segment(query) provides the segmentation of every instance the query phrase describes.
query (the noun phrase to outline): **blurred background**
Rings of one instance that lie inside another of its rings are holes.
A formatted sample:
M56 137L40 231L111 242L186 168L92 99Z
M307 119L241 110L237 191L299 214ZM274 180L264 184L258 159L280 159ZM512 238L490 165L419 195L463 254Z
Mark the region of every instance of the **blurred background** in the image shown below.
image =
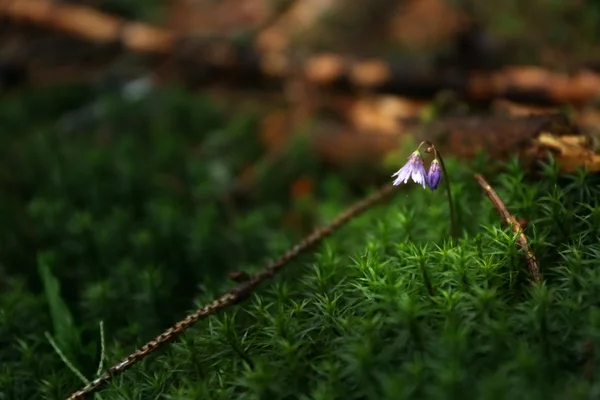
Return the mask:
M308 128L304 138L320 160L340 166L362 161L371 166L381 161L405 137L413 138L420 123L442 116L490 113L497 115L523 115L566 111L591 133L595 131L598 119L595 108L600 85L597 43L600 5L593 0L566 2L551 0L491 2L429 0L319 1L270 0L92 1L75 2L65 1L21 0L3 2L0 28L0 86L5 96L14 96L21 91L69 85L89 97L75 99L75 92L66 89L73 101L56 119L64 132L83 130L105 117L95 96L111 93L130 102L151 100L152 107L162 108L157 91L176 87L188 95L198 94L229 115L243 113L253 116L258 124L250 137L261 149L265 163L289 143L291 137ZM464 128L464 120L451 119L429 128L428 136L446 135L440 131ZM451 150L459 155L472 155L473 149L455 147ZM502 149L503 153L514 152L513 148Z
M467 1L463 0L85 0L75 1L3 0L0 4L0 289L2 323L0 327L0 381L14 379L15 370L47 376L60 365L42 332L79 332L77 338L62 337L62 345L87 373L95 369L97 321L104 320L112 342L110 353L121 356L185 315L196 299L209 299L228 283L227 271L256 269L373 188L388 181L421 139L433 139L450 160L505 159L517 154L538 154L532 149L541 132L566 137L573 146L564 155L566 169L584 165L597 172L600 168L594 145L600 123L600 1L594 0ZM42 389L23 384L14 396L34 399L37 392L76 385L77 379L70 376L63 382L49 380ZM62 311L48 314L50 276L48 270L61 287Z

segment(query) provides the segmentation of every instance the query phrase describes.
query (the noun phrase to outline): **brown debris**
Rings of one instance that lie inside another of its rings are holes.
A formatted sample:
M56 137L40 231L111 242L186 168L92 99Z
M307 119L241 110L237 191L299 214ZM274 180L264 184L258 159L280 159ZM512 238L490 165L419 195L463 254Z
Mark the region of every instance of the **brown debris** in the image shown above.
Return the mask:
M385 99L364 99L349 105L348 120L353 124L355 129L349 129L342 124L328 123L316 128L312 135L313 141L320 155L336 163L350 163L354 160L377 163L401 144L402 138L411 137L417 143L423 140L432 140L443 153L466 159L475 157L480 150L495 159L503 160L516 153L521 154L527 159L537 159L546 156L542 149L548 150L550 145L546 139L541 143L535 140L544 132L551 132L557 137L570 136L582 138L578 145L591 141L579 133L576 127L560 114L549 114L514 117L493 115L479 116L442 116L429 123L423 123L416 118L420 105L407 103L403 104L400 99L389 99L388 118L384 112ZM530 151L535 146L536 152Z
M492 104L492 112L499 115L514 116L528 116L533 115L554 114L560 111L558 107L548 106L539 106L523 104L518 103L504 99L497 99Z
M544 114L528 116L511 117L491 115L481 116L452 116L439 118L422 128L417 140L428 138L436 143L444 152L467 158L475 157L478 151L482 151L496 159L505 159L512 154L524 152L541 133L547 131L559 135L578 134L577 129L567 118L560 114Z
M452 74L395 64L386 60L357 60L350 57L316 54L298 61L283 52L288 44L290 36L285 28L303 32L334 2L321 0L296 2L274 25L259 34L253 46L243 47L222 43L209 43L205 40L184 39L175 31L139 22L131 22L84 6L40 0L0 0L0 15L18 22L25 22L49 29L56 30L97 43L106 44L118 44L128 51L140 53L164 55L177 54L178 61L172 75L193 81L198 79L198 66L211 67L212 74L223 68L239 75L252 72L259 75L284 78L301 70L308 80L315 79L315 83L327 83L338 89L348 86L345 90L370 89L381 93L428 96L449 88L474 101L487 101L503 98L536 103L573 104L580 105L593 100L600 94L600 74L584 68L571 74L548 71L538 67L508 67L492 72L472 72L456 71ZM215 77L207 73L203 78L211 82ZM293 28L283 23L288 19L294 21ZM268 33L274 29L278 33Z
M337 54L322 54L320 55L316 55L307 60L304 70L305 76L314 83L322 85L330 84L339 78L339 76L343 74L347 67L347 61L341 56Z
M366 88L375 87L379 85L383 82L386 82L390 80L392 76L392 72L389 63L381 60L366 60L352 65L349 72L349 76L350 82L359 87Z
M600 172L600 155L596 154L594 148L594 138L581 133L578 128L563 115L556 113L507 118L502 116L444 118L432 123L427 135L434 138L441 148L455 156L467 158L474 157L479 149L496 160L506 160L510 155L518 154L526 164L533 166L537 161L546 160L550 151L562 172L571 173L584 166L590 172Z
M351 165L355 164L378 165L385 155L398 148L401 144L400 137L393 135L383 135L373 131L359 131L351 129L341 123L328 122L319 124L311 133L311 140L314 151L326 162L333 165Z
M600 75L585 69L569 74L552 72L536 67L509 67L491 72L463 72L461 76L442 74L433 70L393 64L384 60L372 59L363 60L332 53L318 54L299 60L284 52L274 51L277 46L268 47L261 56L254 48L236 45L226 40L199 41L189 38L185 41L173 31L138 22L127 21L83 6L39 0L0 0L0 16L56 30L100 44L118 44L132 52L162 55L173 61L171 67L163 69L165 79L180 79L189 85L227 81L236 83L236 89L245 84L259 85L279 79L283 84L287 109L264 121L261 139L273 153L265 158L273 159L288 140L288 133L312 117L318 117L324 108L333 110L344 120L322 123L311 134L312 145L326 161L337 163L356 161L378 163L387 154L397 148L405 136L416 136L416 140L434 140L445 154L469 158L481 151L501 160L516 152L531 160L541 159L551 150L566 172L583 165L592 171L600 170L600 162L592 147L582 143L571 143L563 136L583 137L572 124L554 113L556 106L533 107L515 103L509 99L580 105L594 99L600 92ZM494 109L506 115L478 116L441 116L431 123L421 124L418 119L426 104L393 94L404 93L429 97L442 90L449 89L468 100L495 100ZM295 2L261 34L276 26L282 27L285 20L294 20L301 31L309 25L334 2L328 5L321 4L318 10L306 8L309 3ZM578 112L586 128L597 126L596 110L587 109ZM255 4L248 0L229 0L220 6L239 4ZM252 21L257 22L265 13L253 9Z
M391 13L393 16L391 20L389 29L391 37L405 45L419 47L431 46L446 41L462 27L468 22L466 16L459 12L454 8L449 5L447 1L439 0L411 0L399 4L396 11Z
M418 118L420 113L427 104L425 102L394 96L361 96L345 106L345 111L350 124L359 131L371 131L378 132L379 134L399 136L405 131L405 120L414 119Z
M536 158L542 158L549 150L553 155L563 172L568 173L574 172L583 166L589 172L600 172L600 155L595 153L593 146L593 142L590 138L578 135L566 136L557 136L548 132L543 132L534 140L532 148L528 151Z
M507 67L493 73L474 73L470 75L466 90L469 97L478 100L487 100L499 97L515 97L525 99L529 98L557 104L570 103L580 105L595 99L600 95L600 76L592 71L585 69L580 70L570 75L566 73L553 72L539 67L521 67Z
M187 0L178 0L170 7L165 27L179 35L226 35L233 34L243 30L249 31L253 30L269 17L270 11L267 2L260 0L231 0L209 1Z
M426 115L430 106L429 102L394 96L363 95L355 96L323 93L319 99L314 125L307 134L315 155L328 164L340 166L358 164L377 169L388 155L402 152L402 145L407 139L416 143L423 140L432 140L443 154L464 159L473 158L479 150L493 159L504 160L518 153L522 161L532 167L540 160L546 160L550 151L565 173L585 164L590 171L598 171L600 164L594 150L595 138L561 113L540 113L536 115L506 115L506 113L493 115L440 115L428 123L421 117ZM266 110L276 110L265 113L259 133L267 154L277 154L287 146L293 136L292 110L281 106L280 97L261 96L260 101ZM235 95L235 104L243 103L243 94L238 91ZM260 94L248 93L249 98L256 99Z
M314 129L311 138L315 150L320 157L335 165L346 165L356 163L377 165L389 154L399 149L403 139L409 137L417 143L423 140L434 141L441 152L463 159L471 159L481 152L496 160L507 160L511 155L519 154L524 164L533 167L537 161L546 160L550 151L563 172L572 172L583 165L591 172L600 172L600 156L594 152L594 141L591 137L581 134L576 126L561 114L547 114L513 117L493 115L481 116L452 116L440 117L430 123L422 123L417 119L409 119L399 122L397 130L393 125L387 126L384 118L378 119L377 113L364 118L358 113L349 115L360 129L350 129L341 123L324 123Z
M271 25L258 34L255 44L259 52L264 53L279 53L285 50L289 47L291 41L299 35L304 35L309 34L311 30L325 13L331 8L335 0L302 0L293 2L287 11Z
M17 22L25 22L50 29L59 31L85 39L95 43L108 44L119 42L128 50L133 52L165 54L172 50L175 36L171 31L142 23L128 21L93 9L89 7L43 0L0 0L0 16L6 16Z

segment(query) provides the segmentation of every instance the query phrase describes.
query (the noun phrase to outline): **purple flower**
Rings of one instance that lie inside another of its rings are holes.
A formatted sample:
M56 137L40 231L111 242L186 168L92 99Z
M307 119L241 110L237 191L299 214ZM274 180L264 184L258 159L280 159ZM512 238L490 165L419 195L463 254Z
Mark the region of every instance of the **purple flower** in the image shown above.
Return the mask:
M391 177L398 176L393 183L393 185L398 185L402 183L407 183L410 177L416 183L421 185L426 189L426 173L423 161L420 155L419 151L414 151L408 158L408 160L404 166Z
M426 178L426 182L432 191L436 189L439 185L442 179L442 173L440 165L438 160L434 159L431 164L428 171Z

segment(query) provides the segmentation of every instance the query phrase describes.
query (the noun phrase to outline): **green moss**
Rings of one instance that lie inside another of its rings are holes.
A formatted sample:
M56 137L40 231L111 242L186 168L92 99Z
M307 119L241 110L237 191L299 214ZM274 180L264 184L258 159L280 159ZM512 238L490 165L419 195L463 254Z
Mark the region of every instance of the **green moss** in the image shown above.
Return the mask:
M216 398L402 398L413 396L420 398L573 398L597 394L597 387L588 384L583 377L583 343L597 335L595 296L599 280L596 268L600 246L597 241L600 223L589 205L597 208L597 183L574 179L560 188L552 177L525 187L516 172L501 177L500 194L514 200L507 205L530 221L529 236L542 268L546 283L530 288L522 255L516 250L514 237L498 227L499 220L483 196L463 206L473 212L467 219L479 233L465 236L459 246L448 243L448 218L442 197L437 195L428 208L429 194L419 188L364 216L330 240L308 265L296 264L274 283L260 292L247 304L199 325L186 335L187 343L177 343L157 360L128 375L117 386L128 389L150 372L179 370L169 378L174 398L195 398L209 393ZM192 362L182 355L190 351L206 372L200 384ZM525 215L528 195L536 199L536 206ZM464 182L465 192L478 190L471 182ZM148 395L160 389L147 381Z
M472 167L447 159L463 234L459 245L449 241L449 216L444 193L402 187L389 203L374 208L331 237L312 254L297 260L242 304L197 324L181 337L116 379L100 393L103 399L292 398L310 399L423 398L590 398L598 395L598 386L587 381L583 371L587 360L583 344L600 339L599 289L600 223L598 178L581 173L565 177L550 163L539 181L527 181L515 160L501 176L487 176L513 213L529 221L527 233L545 281L536 287L530 285L525 259L472 176ZM261 156L251 116L223 116L207 102L172 91L159 93L161 108L111 99L111 113L88 130L66 135L55 127L56 116L73 108L70 99L52 104L53 111L32 120L31 105L25 97L0 110L1 151L0 254L0 397L10 399L60 399L81 386L83 382L61 359L48 340L48 334L86 379L94 378L103 352L106 366L114 364L192 310L232 287L225 274L232 270L257 271L265 261L280 254L298 238L298 233L280 225L287 210L298 203L288 199L286 181L306 171L318 182L312 218L318 225L327 222L358 196L340 175L323 169L299 147L290 148L286 166L259 174L262 197L245 201L223 201L237 174ZM104 324L105 350L101 351L100 322Z

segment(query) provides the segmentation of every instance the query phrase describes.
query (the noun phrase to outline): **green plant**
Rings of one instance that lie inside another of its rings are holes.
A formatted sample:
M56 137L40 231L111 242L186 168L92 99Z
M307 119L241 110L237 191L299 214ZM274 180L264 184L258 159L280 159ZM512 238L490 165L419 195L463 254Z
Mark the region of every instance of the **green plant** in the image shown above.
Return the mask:
M545 166L543 179L528 181L516 160L491 182L512 213L529 221L526 233L541 268L544 283L531 287L524 257L472 177L472 168L445 156L462 241L449 241L450 210L437 192L401 189L390 203L373 209L327 240L315 253L293 262L276 280L260 288L249 300L200 322L154 357L147 358L99 392L103 399L288 398L515 398L586 398L598 396L599 387L586 373L598 360L584 349L600 339L600 313L597 306L600 217L598 177L582 173L563 177L552 162ZM280 224L290 204L285 184L295 173L310 171L317 184L313 220L320 225L331 219L356 196L340 173L323 170L310 158L296 154L306 148L290 148L287 169L259 175L259 187L270 188L258 201L225 201L232 183L244 166L260 158L260 147L249 139L254 125L252 116L224 116L208 102L173 90L158 93L160 108L147 103L131 104L109 98L111 114L88 130L65 136L54 124L55 118L90 96L85 89L52 103L51 113L35 98L55 98L50 91L0 102L0 193L0 397L13 399L62 399L97 372L99 362L112 365L194 309L233 287L226 274L232 270L255 272L268 260L291 246L300 235ZM104 347L97 329L103 320Z
M549 164L544 180L526 186L515 162L501 178L500 193L515 200L508 207L530 221L529 239L542 267L543 283L529 287L525 261L515 246L516 236L500 228L500 222L485 198L456 198L479 216L471 222L480 227L475 235L466 234L460 244L447 241L447 229L437 228L448 220L447 208L435 203L429 208L422 206L430 192L417 190L358 219L330 240L303 269L289 269L274 284L259 291L251 301L199 324L156 359L130 372L103 392L110 395L125 394L131 398L167 393L166 398L409 398L586 398L597 395L598 389L584 373L585 363L596 363L595 358L588 359L583 344L598 336L594 299L599 281L595 267L600 247L593 232L599 232L597 177L559 177ZM524 206L527 198L535 198L539 206L523 215ZM407 214L418 228L407 238ZM476 183L467 181L465 191L476 190ZM455 163L448 163L453 174L461 168ZM572 239L561 243L566 234Z

